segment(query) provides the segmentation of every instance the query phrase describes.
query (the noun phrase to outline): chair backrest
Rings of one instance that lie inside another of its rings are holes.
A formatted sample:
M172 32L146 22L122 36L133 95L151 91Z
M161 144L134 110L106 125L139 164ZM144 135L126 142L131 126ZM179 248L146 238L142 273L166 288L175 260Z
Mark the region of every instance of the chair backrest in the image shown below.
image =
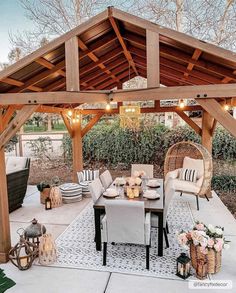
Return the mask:
M149 164L132 164L131 167L131 176L133 176L135 171L144 171L147 177L152 178L154 178L153 169L153 165Z
M107 237L108 242L125 243L145 244L145 226L144 228L145 219L144 202L133 201L121 200L105 200L105 206L107 221L107 225L106 229Z
M104 189L101 182L99 178L94 179L91 183L89 183L88 187L92 197L93 202L95 203L100 196L101 196L104 191Z
M170 178L165 184L165 191L164 204L163 221L163 227L166 227L167 216L170 203L173 198L175 194L175 192L174 183L172 178Z
M87 169L89 170L85 170L78 172L77 171L78 182L91 181L99 177L99 170L91 170Z
M106 189L112 184L113 180L110 172L108 171L110 170L108 170L104 171L100 176L100 179L104 188Z

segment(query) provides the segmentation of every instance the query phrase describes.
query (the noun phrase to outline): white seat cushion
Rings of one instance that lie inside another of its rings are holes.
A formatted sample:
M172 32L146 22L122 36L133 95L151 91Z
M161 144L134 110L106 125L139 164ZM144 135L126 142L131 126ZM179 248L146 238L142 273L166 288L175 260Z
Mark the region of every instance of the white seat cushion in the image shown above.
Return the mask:
M173 183L174 189L180 191L194 193L198 193L200 189L200 185L199 187L198 184L193 182L185 181L177 179L169 179L174 181L172 181Z
M26 157L8 157L8 159L6 161L6 172L7 174L11 173L25 169L26 165L27 159Z

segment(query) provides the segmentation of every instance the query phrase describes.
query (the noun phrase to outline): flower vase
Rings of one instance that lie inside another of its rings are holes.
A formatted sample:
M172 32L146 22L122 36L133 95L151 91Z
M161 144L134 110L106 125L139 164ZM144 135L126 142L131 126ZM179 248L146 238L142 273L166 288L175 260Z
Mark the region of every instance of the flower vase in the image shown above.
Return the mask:
M198 245L191 244L190 247L190 256L192 265L195 270L197 269L197 263L202 260L207 262L207 270L208 274L214 274L220 271L221 265L221 259L222 255L221 251L217 252L217 251L211 248L208 248L207 253L207 254L202 253L200 249L200 246Z

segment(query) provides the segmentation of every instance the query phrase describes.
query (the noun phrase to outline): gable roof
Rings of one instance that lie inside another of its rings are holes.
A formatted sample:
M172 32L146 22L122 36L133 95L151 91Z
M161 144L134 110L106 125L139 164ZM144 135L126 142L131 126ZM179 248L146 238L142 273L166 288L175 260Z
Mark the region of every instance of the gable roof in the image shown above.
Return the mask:
M162 27L143 19L111 7L94 17L53 41L0 72L0 93L64 91L66 87L65 60L65 42L74 36L78 37L80 76L81 90L106 90L111 89L137 75L147 77L146 62L146 30L154 31L159 33L160 49L160 79L162 84L166 86L219 84L236 82L236 54L228 50L204 42L182 33Z

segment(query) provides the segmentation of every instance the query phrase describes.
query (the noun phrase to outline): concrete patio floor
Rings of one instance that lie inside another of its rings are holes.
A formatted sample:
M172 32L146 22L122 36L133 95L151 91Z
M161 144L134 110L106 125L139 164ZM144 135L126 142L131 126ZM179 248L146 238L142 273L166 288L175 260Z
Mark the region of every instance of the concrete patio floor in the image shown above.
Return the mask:
M10 263L5 264L1 264L0 267L5 270L6 275L11 278L16 282L16 286L8 290L9 293L30 293L32 292L37 293L41 292L48 293L100 293L104 292L109 293L139 293L143 292L147 293L166 292L190 292L193 290L188 288L188 281L174 280L115 273L101 272L97 271L63 268L33 266L29 271L20 271ZM72 221L84 208L89 203L91 199L87 198L81 202L63 206L49 211L44 211L44 206L39 203L39 194L35 186L28 186L27 195L25 199L23 207L10 214L12 244L15 244L18 239L16 230L21 227L26 227L34 217L40 222L46 225L47 229L55 238L62 233L65 229ZM236 221L218 197L214 192L213 198L208 202L204 199L200 199L200 211L196 211L196 204L194 196L183 195L181 200L189 200L194 220L200 220L208 223L221 225L225 227L225 237L231 241L229 250L223 251L222 266L221 271L212 277L213 280L231 280L233 284L233 290L224 290L218 289L217 292L236 292ZM201 289L200 292L208 292L210 291ZM214 292L216 290L209 290Z

